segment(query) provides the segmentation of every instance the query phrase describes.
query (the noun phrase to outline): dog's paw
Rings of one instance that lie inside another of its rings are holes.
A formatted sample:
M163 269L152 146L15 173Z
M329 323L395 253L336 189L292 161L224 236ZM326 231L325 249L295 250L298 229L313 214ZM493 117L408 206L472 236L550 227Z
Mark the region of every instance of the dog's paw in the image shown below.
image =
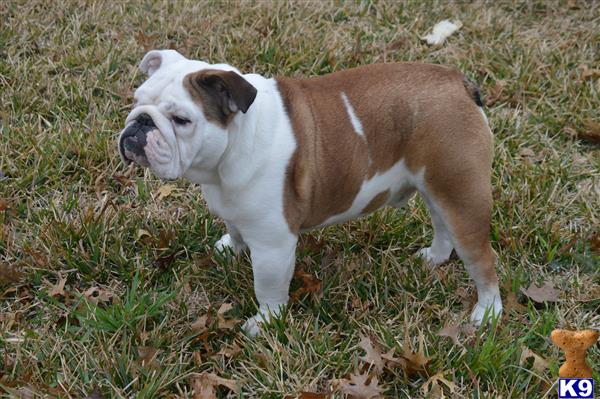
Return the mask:
M421 258L423 262L433 267L437 266L444 263L449 260L449 256L437 254L433 251L431 247L427 247L419 250L416 255Z
M243 324L242 329L249 336L254 337L261 333L264 323L268 323L274 318L278 318L281 314L282 310L285 308L285 304L279 304L281 305L264 306L264 305L259 308L259 312L254 316L250 318Z
M214 249L218 252L222 254L227 254L232 253L236 255L242 252L247 248L244 242L238 242L229 234L225 234L214 244Z
M486 317L488 322L495 318L499 319L502 313L502 304L499 298L494 300L491 302L478 302L475 306L471 314L470 321L476 326L480 326Z
M251 337L255 337L261 332L262 328L262 324L264 321L264 317L260 312L258 314L250 318L242 325L242 329L247 335Z
M231 238L230 234L225 234L215 243L214 248L216 251L224 254L228 252L228 250L229 250L235 253L236 251L235 245L232 238Z

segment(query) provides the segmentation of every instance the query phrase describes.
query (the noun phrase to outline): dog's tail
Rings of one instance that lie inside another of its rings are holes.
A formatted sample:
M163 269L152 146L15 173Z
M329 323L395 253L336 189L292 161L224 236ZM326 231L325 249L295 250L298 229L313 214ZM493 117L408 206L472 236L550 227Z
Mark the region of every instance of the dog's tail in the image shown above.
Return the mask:
M484 104L482 100L480 90L477 84L473 82L473 81L466 77L463 78L463 83L466 90L470 97L472 98L476 105L483 108Z

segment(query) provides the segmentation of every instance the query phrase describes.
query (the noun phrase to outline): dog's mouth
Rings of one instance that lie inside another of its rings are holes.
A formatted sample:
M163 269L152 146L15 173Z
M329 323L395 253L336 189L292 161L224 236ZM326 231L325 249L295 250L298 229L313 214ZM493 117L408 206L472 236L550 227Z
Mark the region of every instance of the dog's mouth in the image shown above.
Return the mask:
M120 138L119 147L122 157L127 162L134 162L144 167L150 166L149 162L144 149L147 144L147 135L152 131L158 129L151 117L147 113L142 113L125 129Z

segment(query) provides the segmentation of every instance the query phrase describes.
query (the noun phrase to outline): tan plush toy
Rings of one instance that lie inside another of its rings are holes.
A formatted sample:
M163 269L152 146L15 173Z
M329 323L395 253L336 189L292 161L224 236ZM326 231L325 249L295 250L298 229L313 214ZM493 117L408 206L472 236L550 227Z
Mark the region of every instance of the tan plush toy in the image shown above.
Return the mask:
M586 350L590 347L598 340L599 332L592 330L574 331L562 330L558 329L551 332L551 338L554 343L565 352L565 363L559 368L559 377L564 378L592 378L592 369L586 361Z

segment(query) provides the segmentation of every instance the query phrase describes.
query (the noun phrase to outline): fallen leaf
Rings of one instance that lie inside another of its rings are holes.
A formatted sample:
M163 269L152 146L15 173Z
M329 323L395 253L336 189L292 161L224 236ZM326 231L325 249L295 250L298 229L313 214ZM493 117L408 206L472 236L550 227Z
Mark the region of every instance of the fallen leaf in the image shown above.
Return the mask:
M460 343L458 339L458 336L460 332L460 324L455 324L449 323L444 326L437 334L438 336L443 337L447 337L451 339L456 345L460 345Z
M172 254L166 256L162 256L158 258L153 262L153 266L159 270L163 272L169 269L174 262L176 258L176 254L172 252Z
M549 362L528 348L523 345L519 363L520 367L524 365L527 359L532 358L534 359L532 366L533 370L540 372L544 372L549 366Z
M591 78L595 78L600 77L600 69L595 69L589 68L589 66L585 64L580 64L577 68L581 70L581 78L584 80Z
M578 139L588 142L592 144L600 145L600 125L595 121L591 119L587 119L583 128L577 131L569 127L565 128L566 132L574 136Z
M158 349L152 347L146 346L137 346L138 356L137 360L140 365L147 368L157 370L160 368L160 365L156 359L158 353Z
M213 373L194 374L193 377L192 383L194 391L193 399L216 399L215 387L219 386L223 386L234 392L239 394L240 390L238 383L236 381L220 377Z
M376 372L378 373L382 371L384 364L381 354L377 349L375 349L370 339L365 336L361 336L361 340L358 345L362 349L366 351L366 355L360 357L361 360L375 367Z
M406 369L407 367L407 360L401 357L394 357L393 355L395 351L395 348L391 348L388 352L381 355L382 359L385 361L385 365L389 368L398 366L402 368L402 369Z
M508 315L511 311L515 311L517 313L524 313L527 311L527 307L519 302L517 297L515 293L511 290L507 292L504 303L504 312Z
M363 399L382 398L381 394L383 391L378 385L378 379L375 377L371 377L366 373L362 374L351 374L349 379L343 379L337 380L339 387L343 393L350 396L350 398L357 399Z
M209 318L209 315L205 315L201 316L193 323L190 326L193 332L198 333L202 333L206 331L208 329L207 322Z
M162 186L157 190L157 194L156 201L158 202L172 194L176 188L174 185L170 184L166 184Z
M33 389L33 388L29 386L24 386L26 387L21 387L15 391L14 392L14 393L18 399L33 399L37 396L38 392Z
M310 293L314 295L318 300L322 295L322 281L317 278L311 274L299 269L294 274L294 278L301 280L301 286L290 295L291 301L297 301L302 295L306 293Z
M519 155L523 156L524 157L535 157L536 155L534 151L530 148L524 147L519 151Z
M5 285L9 285L14 284L20 281L24 274L15 266L0 262L0 286Z
M136 237L136 240L139 240L145 237L152 237L151 233L148 230L139 228L141 229L138 229Z
M159 233L159 249L168 249L170 246L171 241L175 238L176 234L174 230L172 229L168 229L166 230L161 230Z
M217 312L218 315L223 315L233 309L233 304L225 302L221 304Z
M112 175L113 179L118 182L121 186L126 187L133 186L134 184L132 180L128 177L124 175L119 173L116 173Z
M523 294L531 299L535 302L539 303L550 302L555 302L559 301L560 292L554 288L553 284L549 281L545 281L541 286L538 286L533 283L526 289L521 286L520 290Z
M320 253L325 247L327 243L326 241L321 239L317 239L313 234L308 234L300 237L298 245L298 252L302 252L306 251L312 253Z
M1 198L0 199L0 212L6 211L8 208L8 204L6 200Z
M104 399L98 388L94 388L94 389L91 394L87 395L84 399Z
M404 370L408 376L417 373L427 373L426 367L431 360L425 356L424 347L424 336L421 332L419 335L419 347L416 353L409 346L410 339L408 335L408 331L406 331L405 336L405 341L404 341L402 357L406 360L406 367Z
M485 106L490 107L501 101L506 101L509 97L508 95L504 94L504 90L507 85L507 80L496 80L494 87L490 89L485 101Z
M217 354L218 355L222 355L228 358L232 358L233 357L242 351L242 350L235 342L231 347L221 348Z
M230 319L228 320L223 316L233 308L233 304L229 303L223 303L218 310L217 313L218 329L233 329L236 325L240 323L240 319Z
M422 389L423 393L429 398L444 398L443 387L444 386L446 387L450 394L454 394L456 390L456 384L448 380L443 376L443 371L432 376L423 384Z
M98 287L91 287L84 292L83 293L84 297L94 304L97 304L103 302L108 302L115 296L111 291L103 290Z
M51 285L48 292L48 295L53 297L58 296L63 296L64 298L65 294L64 287L67 280L66 276L64 278L59 273L58 281L55 285Z
M596 232L594 233L593 233L589 240L590 247L591 251L600 256L600 232Z

